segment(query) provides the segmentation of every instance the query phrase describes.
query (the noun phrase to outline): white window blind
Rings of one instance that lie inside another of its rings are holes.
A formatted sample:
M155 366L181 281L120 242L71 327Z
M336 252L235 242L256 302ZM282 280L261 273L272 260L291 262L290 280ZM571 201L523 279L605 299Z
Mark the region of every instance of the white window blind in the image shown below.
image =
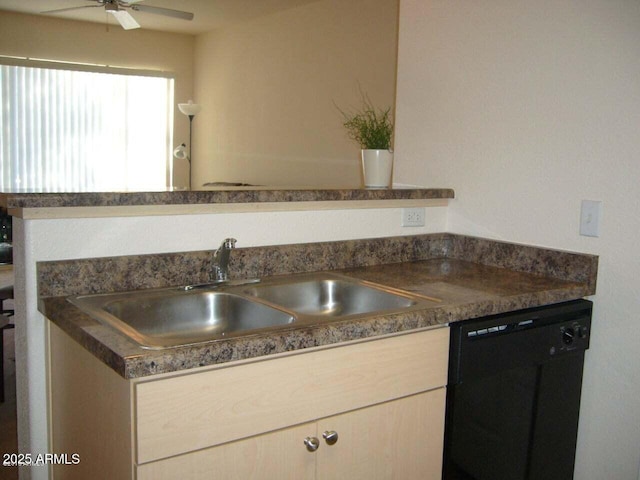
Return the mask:
M169 78L2 65L0 69L0 101L2 108L0 119L0 188L4 191L70 192L93 191L145 191L166 189L170 177L173 104L173 79Z

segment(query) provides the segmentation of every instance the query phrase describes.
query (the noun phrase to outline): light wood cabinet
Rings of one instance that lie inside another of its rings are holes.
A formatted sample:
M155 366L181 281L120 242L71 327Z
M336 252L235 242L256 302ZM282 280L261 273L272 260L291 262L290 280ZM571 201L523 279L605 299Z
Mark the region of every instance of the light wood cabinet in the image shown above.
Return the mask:
M442 437L444 417L445 388L435 390L396 400L266 434L240 440L219 446L142 465L137 468L137 480L159 480L181 478L193 480L217 478L228 480L267 479L362 479L437 480L441 479ZM303 441L310 438L319 441L317 450L309 451ZM337 441L331 445L322 437L328 434L337 435Z
M54 466L54 479L81 478L190 479L209 478L240 479L334 479L342 478L393 479L440 479L441 471L448 348L448 328L443 328L371 340L265 359L127 381L115 374L52 324L49 334L50 351L51 425L53 449L59 453L80 453L81 463L75 466ZM318 439L318 448L311 453L304 444L304 438ZM336 432L339 438L332 446L322 437L324 432Z

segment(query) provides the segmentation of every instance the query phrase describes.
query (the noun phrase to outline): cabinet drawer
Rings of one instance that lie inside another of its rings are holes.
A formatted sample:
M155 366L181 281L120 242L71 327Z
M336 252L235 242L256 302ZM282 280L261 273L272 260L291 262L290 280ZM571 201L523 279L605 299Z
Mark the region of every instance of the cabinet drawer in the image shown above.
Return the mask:
M446 384L449 335L448 327L326 349L154 381L136 384L136 451L139 464L275 430L439 387Z

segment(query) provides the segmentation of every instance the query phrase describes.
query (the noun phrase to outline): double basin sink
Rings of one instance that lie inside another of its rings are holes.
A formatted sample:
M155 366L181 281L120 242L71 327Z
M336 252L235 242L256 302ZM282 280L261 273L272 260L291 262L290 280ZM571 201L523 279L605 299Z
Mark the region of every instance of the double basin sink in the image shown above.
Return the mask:
M122 293L70 296L69 301L94 318L126 335L144 348L159 349L266 332L277 329L315 325L320 323L357 318L370 315L394 313L424 308L439 300L410 294L387 287L333 273L313 273L271 278L262 282L254 281L142 290Z

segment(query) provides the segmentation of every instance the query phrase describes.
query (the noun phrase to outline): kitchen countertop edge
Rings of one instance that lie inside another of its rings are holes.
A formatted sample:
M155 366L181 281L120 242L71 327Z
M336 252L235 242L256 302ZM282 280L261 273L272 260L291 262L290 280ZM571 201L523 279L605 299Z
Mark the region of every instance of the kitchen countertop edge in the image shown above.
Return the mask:
M183 190L150 192L96 192L56 193L0 192L0 205L10 210L45 208L150 206L218 204L236 204L298 202L345 202L387 200L413 200L452 199L455 195L452 188L432 188L416 187L414 188L393 188L377 189L355 188L318 189L308 188L291 189L281 188L264 188L188 191Z

